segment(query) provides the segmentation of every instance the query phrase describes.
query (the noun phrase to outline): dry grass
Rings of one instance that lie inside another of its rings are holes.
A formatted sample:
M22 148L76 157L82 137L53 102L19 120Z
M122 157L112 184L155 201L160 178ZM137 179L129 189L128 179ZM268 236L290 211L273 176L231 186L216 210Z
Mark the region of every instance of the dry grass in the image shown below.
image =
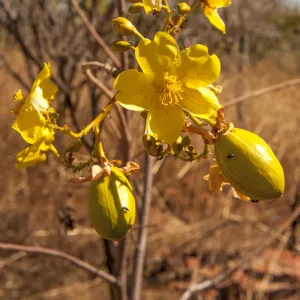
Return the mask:
M272 147L282 162L286 176L286 192L283 198L274 202L246 203L233 199L229 190L217 196L210 195L202 178L207 172L210 161L188 164L169 158L156 164L154 199L150 218L151 222L146 269L144 299L176 299L191 282L198 282L214 276L222 270L225 263L233 265L236 259L256 249L267 237L275 236L269 250L255 259L247 262L230 280L224 282L218 290L210 289L198 299L253 299L297 299L296 294L300 292L300 285L299 262L300 241L298 232L293 256L286 249L288 236L275 233L278 226L290 215L300 177L300 137L298 133L300 105L299 93L296 87L285 89L244 103L245 123L248 129L260 134ZM99 267L104 266L105 260L101 239L90 228L86 206L87 186L72 186L67 180L70 175L51 157L46 164L20 171L14 169L15 154L25 146L18 135L10 129L14 117L9 112L12 105L11 94L20 86L0 69L0 99L1 103L0 146L2 179L0 183L0 241L45 246L62 250L77 256ZM51 257L0 251L0 299L99 299L108 299L108 289L106 283L90 278L88 274L68 263ZM243 93L299 76L279 70L274 64L266 61L247 71L243 81ZM220 100L224 103L237 95L237 78L228 72L223 77L224 89ZM77 230L66 234L57 214L66 207L71 207ZM226 112L227 118L233 121L238 128L240 121L236 113L236 107L231 107ZM17 53L12 53L10 59L14 59L21 73L23 64ZM135 234L135 229L131 234L130 247L134 248ZM82 102L82 109L88 110L86 103ZM137 146L135 152L139 153L141 147Z

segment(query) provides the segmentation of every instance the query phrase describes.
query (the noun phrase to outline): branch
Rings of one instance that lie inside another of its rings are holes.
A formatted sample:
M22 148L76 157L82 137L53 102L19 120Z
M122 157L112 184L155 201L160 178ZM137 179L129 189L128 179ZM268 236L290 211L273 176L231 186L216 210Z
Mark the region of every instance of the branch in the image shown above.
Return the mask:
M204 281L198 284L194 284L190 286L180 299L181 300L188 300L196 293L198 293L208 288L213 287L227 278L233 273L244 265L250 259L258 255L262 251L264 250L266 246L273 242L276 237L272 236L264 241L256 250L252 251L250 255L242 258L235 266L216 276L215 278ZM300 214L300 204L294 211L292 215L281 225L277 231L279 235L280 234L289 229L290 225L297 219Z
M142 281L143 277L144 265L147 245L148 229L148 223L150 212L150 207L152 195L151 195L153 176L152 168L153 164L153 157L150 157L146 152L145 157L145 176L144 183L145 181L143 203L142 208L140 226L141 226L139 230L138 237L134 259L134 269L133 288L131 298L133 300L139 300L141 295Z
M98 66L93 64L93 62L88 62L90 63L82 63L82 70L85 75L86 73L86 75L90 81L96 85L103 93L105 93L108 98L111 99L114 97L114 93L106 87L107 86L95 76L91 70L91 66L98 67Z
M105 272L100 270L94 266L67 253L58 250L47 248L35 246L27 246L15 244L5 243L0 243L0 249L6 250L17 251L23 251L29 253L36 253L58 257L69 261L79 267L87 271L92 273L97 276L109 282L109 283L119 285L117 278Z
M73 5L73 6L88 29L96 41L103 49L106 53L112 60L113 62L118 68L121 67L121 64L119 60L109 47L105 42L99 35L84 13L83 11L78 4L77 0L71 0Z
M9 74L19 82L24 88L28 93L30 91L30 87L23 79L19 74L18 72L14 70L10 64L3 55L0 55L0 61L2 61L4 66Z
M86 62L81 64L83 72L87 76L89 80L93 83L111 100L114 96L113 92L107 88L105 84L97 78L91 70L92 68L97 69L104 70L111 73L111 72L115 73L119 70L115 68L110 66L110 65L95 61L90 61L92 62ZM128 145L129 145L132 139L132 136L130 131L128 125L124 112L121 107L117 104L116 108L121 124L121 126L124 132L124 138L125 138Z
M284 88L294 86L300 84L300 78L295 78L297 79L288 80L278 84L272 85L268 87L260 89L242 96L234 98L228 101L224 104L224 107L228 107L247 100L253 97L258 97L268 93L274 92Z

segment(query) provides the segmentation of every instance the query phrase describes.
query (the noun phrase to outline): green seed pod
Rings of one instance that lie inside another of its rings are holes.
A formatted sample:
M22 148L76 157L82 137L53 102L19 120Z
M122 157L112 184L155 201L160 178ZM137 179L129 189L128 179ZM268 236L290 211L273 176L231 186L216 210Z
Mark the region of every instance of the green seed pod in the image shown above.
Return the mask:
M234 128L228 133L219 135L215 142L215 154L217 162L224 177L233 187L236 191L248 197L252 200L267 200L278 199L283 195L285 186L284 172L280 163L266 142L254 133L238 128Z
M133 225L135 220L136 212L135 200L132 192L132 188L127 178L120 170L113 166L111 168L111 174L108 176L103 176L97 181L91 183L89 194L89 213L93 227L105 239L117 241L125 237Z

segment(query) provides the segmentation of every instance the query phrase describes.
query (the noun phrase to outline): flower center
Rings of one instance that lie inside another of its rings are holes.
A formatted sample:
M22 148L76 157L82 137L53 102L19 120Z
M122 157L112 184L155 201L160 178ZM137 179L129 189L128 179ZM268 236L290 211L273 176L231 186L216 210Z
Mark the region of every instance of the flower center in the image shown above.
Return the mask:
M31 96L30 101L36 111L40 113L47 113L49 110L49 104L47 100L43 97L43 91L40 87L36 87L36 89L32 92Z
M176 76L168 75L168 73L167 72L164 76L164 83L163 88L161 91L159 102L163 105L165 106L174 105L178 103L182 98L180 94L181 91L182 93L182 85L180 81L178 81Z

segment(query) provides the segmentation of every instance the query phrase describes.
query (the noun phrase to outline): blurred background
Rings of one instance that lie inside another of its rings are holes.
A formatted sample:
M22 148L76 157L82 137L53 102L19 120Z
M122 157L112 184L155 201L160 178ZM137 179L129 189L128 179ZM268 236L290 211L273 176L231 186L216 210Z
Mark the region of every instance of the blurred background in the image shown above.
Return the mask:
M286 191L283 197L276 201L257 203L246 203L234 198L229 188L217 195L211 195L203 179L214 160L183 162L171 157L155 162L153 172L152 200L142 299L178 299L190 284L215 277L228 267L236 266L238 259L245 258L237 270L215 288L207 289L193 299L300 299L300 245L299 218L289 219L300 203L300 99L299 86L292 81L300 77L300 1L270 0L253 1L247 0L233 0L232 5L219 11L227 27L226 36L214 29L199 9L184 26L178 41L182 49L198 42L208 46L210 53L217 53L222 63L222 72L217 84L224 87L219 99L225 107L226 121L233 121L235 125L255 132L267 141L282 163L286 177ZM114 64L95 40L69 0L0 0L0 171L0 242L5 242L48 247L68 252L100 268L105 268L108 262L104 243L91 227L87 209L88 184L74 186L67 181L73 174L58 163L51 154L46 163L22 170L14 170L16 154L27 145L11 127L15 117L10 112L13 106L12 96L19 87L26 94L44 61L50 61L53 67L53 77L60 90L55 101L55 106L60 115L60 123L66 122L75 132L91 121L110 99L87 80L80 68L80 62L97 61ZM0 250L0 299L110 299L108 284L65 261L49 256ZM102 39L108 44L120 38L112 29L111 19L122 14L130 19L143 35L149 38L162 26L163 15L128 14L123 1L95 0L81 0L80 6ZM118 112L114 108L105 124L104 145L110 159L133 160L143 165L144 152L142 145L143 120L138 113L128 113L126 117L128 128L134 133L129 141L125 136ZM143 172L131 176L137 197L137 206L141 206L143 183ZM96 75L111 90L113 82L111 75L104 71ZM129 254L134 250L137 237L137 225L129 235ZM130 52L121 58L122 66L137 67ZM79 159L85 157L92 144L92 135L85 138L85 147L78 155ZM69 140L61 136L56 139L56 146L62 150ZM193 138L194 146L201 151L201 139ZM244 101L234 104L242 96L247 96ZM260 246L262 251L251 257ZM180 1L169 1L170 5Z

